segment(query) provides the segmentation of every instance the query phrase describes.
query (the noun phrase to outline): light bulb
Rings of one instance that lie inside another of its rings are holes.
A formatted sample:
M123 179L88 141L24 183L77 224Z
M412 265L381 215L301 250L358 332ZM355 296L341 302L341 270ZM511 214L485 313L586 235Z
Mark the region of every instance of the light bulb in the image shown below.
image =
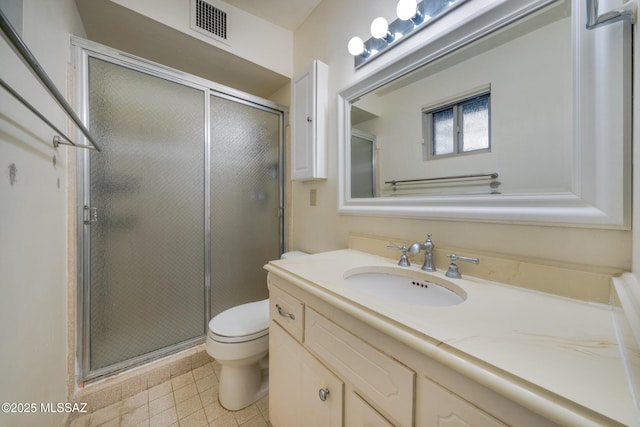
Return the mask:
M377 17L379 18L374 19L371 25L371 33L373 37L378 39L385 38L388 33L388 24L386 19L382 17Z
M355 36L350 39L348 43L348 50L351 55L356 56L360 55L364 52L365 48L363 40L359 37Z
M397 15L399 19L404 20L408 20L415 16L417 11L417 0L399 0L396 10Z

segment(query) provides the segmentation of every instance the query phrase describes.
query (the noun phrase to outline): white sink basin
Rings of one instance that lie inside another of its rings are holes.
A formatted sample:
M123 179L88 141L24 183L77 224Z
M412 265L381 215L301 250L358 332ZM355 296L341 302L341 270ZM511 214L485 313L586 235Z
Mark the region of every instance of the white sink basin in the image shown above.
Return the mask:
M423 306L449 306L462 303L466 298L466 293L458 286L450 282L438 278L441 283L437 284L431 280L435 279L425 274L423 278L410 274L414 271L409 271L405 274L399 274L395 271L362 271L362 269L347 271L344 277L349 288L391 302Z

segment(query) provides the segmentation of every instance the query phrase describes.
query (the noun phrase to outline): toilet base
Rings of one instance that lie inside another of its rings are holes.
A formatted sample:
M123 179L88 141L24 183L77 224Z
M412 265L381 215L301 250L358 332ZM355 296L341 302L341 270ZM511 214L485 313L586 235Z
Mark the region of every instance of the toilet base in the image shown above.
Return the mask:
M247 366L238 367L226 365L222 365L220 374L219 389L219 400L221 405L226 409L234 411L242 409L248 406L267 395L268 391L268 369L264 369L262 360Z

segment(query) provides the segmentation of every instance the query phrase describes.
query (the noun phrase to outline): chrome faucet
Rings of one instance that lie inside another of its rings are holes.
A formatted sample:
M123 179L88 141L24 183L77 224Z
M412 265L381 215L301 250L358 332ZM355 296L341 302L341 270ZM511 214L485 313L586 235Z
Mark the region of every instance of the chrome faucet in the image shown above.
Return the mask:
M463 257L457 255L454 253L448 255L451 261L451 262L447 271L445 274L447 277L456 278L460 278L462 277L460 273L457 265L454 261L461 261L470 262L476 264L480 263L478 258Z
M428 234L426 239L424 243L414 242L408 249L409 253L416 254L423 250L425 251L425 257L424 262L421 269L425 271L437 271L433 264L433 250L435 245L431 239L431 234Z
M405 245L400 246L389 244L388 243L387 248L402 250L402 254L398 263L399 266L408 267L411 265L409 259L408 261L407 252L411 250ZM416 252L412 252L410 253L414 253Z
M437 271L433 263L433 254L434 244L431 239L431 234L427 234L427 238L422 246L425 251L425 259L421 269L425 271Z

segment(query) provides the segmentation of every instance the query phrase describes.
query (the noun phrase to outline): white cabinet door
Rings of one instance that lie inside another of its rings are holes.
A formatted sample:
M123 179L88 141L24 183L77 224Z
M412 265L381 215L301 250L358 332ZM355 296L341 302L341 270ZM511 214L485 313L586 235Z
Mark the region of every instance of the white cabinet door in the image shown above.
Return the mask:
M298 426L339 427L343 425L344 398L344 384L330 371L309 353L305 351L301 360L303 372L301 396L303 396L303 405L304 417Z
M300 411L301 405L301 397L299 392L302 373L301 374L300 356L303 350L299 344L294 340L276 323L272 320L270 324L269 345L269 417L273 427L282 427L295 426L303 415Z
M279 325L272 321L270 327L270 341L269 372L270 378L269 401L269 416L271 424L275 427L297 427L301 426L318 427L339 427L343 426L344 384L323 365L311 355Z
M326 161L326 125L328 90L328 65L316 60L294 77L292 84L291 105L291 180L304 180L323 179L327 178Z

